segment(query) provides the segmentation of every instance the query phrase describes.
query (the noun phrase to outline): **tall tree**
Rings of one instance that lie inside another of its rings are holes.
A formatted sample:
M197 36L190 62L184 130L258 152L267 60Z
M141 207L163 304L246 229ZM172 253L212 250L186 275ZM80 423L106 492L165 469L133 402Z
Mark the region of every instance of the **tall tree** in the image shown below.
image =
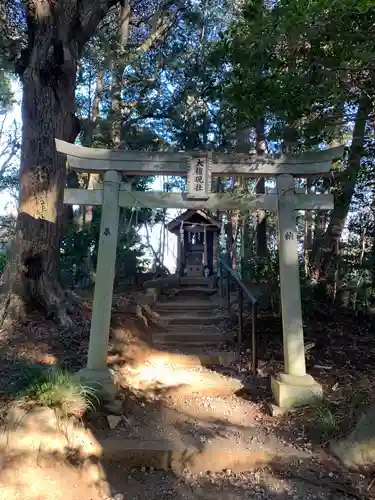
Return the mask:
M71 325L67 298L58 281L58 265L61 217L63 213L63 192L65 181L66 162L62 156L57 154L54 141L55 137L73 143L80 130L79 122L76 116L75 93L78 61L85 45L116 0L84 0L79 2L74 0L60 0L53 2L37 0L26 3L6 1L2 11L7 15L1 28L9 43L9 48L16 60L16 71L21 80L23 89L22 108L22 138L20 176L20 205L15 237L6 274L4 297L0 318L8 314L10 318L23 318L26 312L26 305L35 300L45 308L48 313L54 314L63 325ZM15 16L23 20L16 40L8 32L8 26L13 27Z
M227 35L223 37L221 54L229 64L228 81L224 89L225 96L234 107L241 110L244 122L250 122L256 116L266 116L269 128L268 139L272 141L274 148L296 151L323 147L330 144L337 135L337 129L353 132L348 160L343 166L333 170L334 180L335 209L328 225L321 227L323 234L315 241L310 255L309 270L315 279L326 275L335 254L331 250L340 236L348 214L361 165L366 125L373 112L374 95L373 80L374 56L374 29L375 9L372 2L363 0L355 4L350 0L331 2L327 0L281 0L263 11L263 18L256 17L258 0L249 0L244 3L241 18L234 22Z
M25 317L27 305L36 302L63 325L71 325L71 320L69 316L70 300L58 281L59 244L63 209L63 192L65 181L66 163L64 157L56 152L54 139L58 138L73 143L81 129L76 113L75 94L78 62L87 44L109 13L121 3L116 0L37 0L25 2L6 0L0 5L0 49L5 58L14 60L14 69L21 79L23 91L22 106L22 145L20 175L20 207L15 237L5 278L0 320ZM157 26L175 17L181 6L169 1L164 3L155 1L152 5L146 2L134 2L132 7L141 27L136 44L132 49L134 53L154 44L156 36L149 37L150 27L143 21L150 11L159 12L155 19Z

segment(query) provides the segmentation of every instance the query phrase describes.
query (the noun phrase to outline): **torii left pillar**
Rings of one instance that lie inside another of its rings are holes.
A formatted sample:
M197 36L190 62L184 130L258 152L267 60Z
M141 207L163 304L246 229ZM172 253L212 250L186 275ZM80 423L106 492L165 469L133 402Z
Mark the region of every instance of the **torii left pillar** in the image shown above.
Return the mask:
M97 386L99 391L111 397L115 395L116 389L107 367L107 361L114 281L119 219L119 195L121 176L119 172L111 170L104 173L102 211L101 216L100 233L94 295L87 364L87 368L78 373L80 378L92 383L93 387Z

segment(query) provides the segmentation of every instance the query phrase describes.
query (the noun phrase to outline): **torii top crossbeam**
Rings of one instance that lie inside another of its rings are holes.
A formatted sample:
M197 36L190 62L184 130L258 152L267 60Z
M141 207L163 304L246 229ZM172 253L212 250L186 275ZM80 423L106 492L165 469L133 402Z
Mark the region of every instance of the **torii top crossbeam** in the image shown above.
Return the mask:
M266 155L262 156L242 154L228 154L201 152L159 152L123 151L89 148L71 144L55 138L57 151L66 154L69 165L74 170L94 173L112 170L125 172L129 175L178 175L183 176L188 173L191 162L198 159L207 162L211 175L236 174L250 177L254 176L271 177L282 174L289 174L297 177L318 176L329 174L333 161L342 157L344 150L343 146L312 152L308 152L297 155L283 155L277 158Z

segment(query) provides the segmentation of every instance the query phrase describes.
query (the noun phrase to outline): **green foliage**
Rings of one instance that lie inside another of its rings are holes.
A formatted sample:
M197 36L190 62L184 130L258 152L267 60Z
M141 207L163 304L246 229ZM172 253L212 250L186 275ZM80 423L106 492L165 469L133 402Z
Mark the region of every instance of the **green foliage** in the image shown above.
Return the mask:
M345 114L349 118L362 93L367 91L372 95L373 87L369 70L374 52L374 28L375 6L367 8L354 7L351 1L336 2L284 0L269 8L262 7L262 2L250 0L245 3L241 18L235 21L222 40L213 56L213 60L222 65L224 59L230 66L222 93L239 113L240 123L251 123L266 115L269 119L269 139L292 140L296 147L308 148L333 139L337 134L339 116L337 112L342 103L346 103Z
M86 284L91 284L89 278L88 273L90 270L90 263L87 259L95 254L96 247L97 223L94 222L90 227L81 229L76 221L72 222L64 234L60 246L60 274L63 284L70 287L81 286Z
M7 262L8 259L6 254L4 253L0 253L0 275L2 275L5 269Z
M72 288L86 286L92 283L91 279L97 264L98 247L100 226L101 208L97 207L94 211L93 219L90 225L83 227L79 220L73 218L61 241L60 268L60 276L64 285ZM116 281L127 280L135 281L137 274L144 272L150 263L144 258L145 246L140 243L139 231L143 224L151 219L151 211L147 209L139 209L138 214L130 209L121 209L120 224L118 239L116 259Z
M99 402L95 391L91 388L80 383L70 374L56 367L48 369L37 367L32 367L26 371L23 378L19 384L19 397L39 405L59 409L65 417L70 415L81 416L88 410L94 408L94 404Z
M337 408L324 399L321 399L316 402L314 409L313 420L313 424L315 428L319 433L323 441L329 441L338 436L340 428L341 420L342 420Z
M371 0L283 0L276 2L246 0L241 6L235 2L212 0L188 0L182 4L167 2L166 12L177 14L167 32L144 49L140 50L150 34L150 21L156 12L163 12L164 3L158 0L150 3L142 0L131 11L129 39L118 47L117 10L113 9L84 48L77 77L76 103L83 128L80 143L93 147L110 148L114 143L113 124L118 121L119 147L130 150L156 151L177 150L212 150L233 151L238 125L249 125L250 132L258 120L265 119L267 144L272 151L287 148L306 150L351 138L353 121L360 98L366 94L374 100L373 74L375 47L375 8ZM375 286L374 161L375 152L373 123L368 123L365 152L352 204L353 213L349 226L350 236L343 246L339 262L341 278L358 282L357 306L371 308ZM80 286L96 266L99 232L100 208L95 208L92 222L84 225L76 214L70 222L61 243L61 274L67 286ZM138 221L130 209L122 211L117 254L117 276L130 277L143 269L145 249L137 235L151 217L151 210L139 206ZM0 109L7 104L12 74L9 53L13 41L27 40L24 34L27 28L22 3L5 0L3 11L9 22L0 29L0 70ZM254 243L248 247L242 265L246 279L278 283L277 231L274 217L267 217L269 252L266 261L255 258ZM9 168L0 179L0 189L17 186L18 172ZM184 181L166 178L165 191L186 188ZM337 262L332 259L326 291L331 289ZM153 178L139 179L135 189L148 189ZM303 241L304 227L298 220L299 242ZM82 175L76 181L87 186L88 177ZM306 282L304 297L314 295ZM164 215L160 210L156 217L160 222ZM313 189L320 190L320 184L314 181ZM366 241L364 253L361 248L364 237ZM249 149L255 144L252 136ZM221 185L230 185L225 178ZM19 145L19 140L9 143Z

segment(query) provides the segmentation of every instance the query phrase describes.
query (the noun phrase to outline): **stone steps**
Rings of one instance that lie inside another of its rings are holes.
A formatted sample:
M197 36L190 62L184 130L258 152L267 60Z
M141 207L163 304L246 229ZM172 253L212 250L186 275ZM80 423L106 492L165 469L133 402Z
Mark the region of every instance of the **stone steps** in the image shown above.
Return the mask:
M156 309L156 312L166 320L167 322L175 317L180 318L178 317L183 317L188 319L190 317L198 317L202 318L214 316L214 311L216 315L217 314L222 312L215 309L217 308L211 307L210 309L206 308L198 309L191 309L180 306L182 307L174 308Z
M212 288L215 283L215 278L193 277L180 277L179 281L180 285L180 286L191 287L210 287Z
M212 284L213 280L206 280L202 278L180 278L181 283L179 288L175 291L174 295L161 297L157 303L155 309L167 327L167 331L153 334L153 341L155 345L171 348L177 348L183 352L184 347L196 348L204 352L210 347L224 345L231 337L224 332L215 327L229 318L219 310L219 301L212 299L211 295L215 294L216 290L204 285Z
M164 302L157 302L155 306L154 305L154 310L160 314L164 314L189 311L202 312L212 311L217 305L210 301L200 300L202 301L181 300L181 297L180 300L172 300Z
M153 341L159 343L172 343L182 345L185 343L191 345L193 344L198 345L211 345L217 343L224 343L229 340L230 340L231 336L219 331L214 330L202 332L201 330L197 330L186 328L178 328L165 332L155 333L153 336Z
M182 306L174 309L161 310L163 311L156 310L158 314L163 317L167 323L177 317L177 323L180 323L179 319L184 317L186 321L181 322L181 324L196 324L209 325L213 324L212 321L206 321L206 318L214 318L218 316L225 319L229 317L220 310L215 306L211 306L210 310L205 308L201 309L187 309ZM203 321L196 321L198 317ZM191 321L190 320L191 318L195 318Z
M230 337L227 337L220 334L208 334L210 335L195 334L197 335L191 334L188 335L177 332L169 332L166 334L154 334L153 341L155 345L172 347L173 346L182 348L184 345L189 346L216 346L230 340Z
M216 288L212 288L200 286L193 287L189 286L190 287L182 287L175 290L175 293L181 296L181 295L192 296L190 295L199 296L208 296L216 294L219 290Z
M219 324L223 322L228 318L224 315L204 315L203 313L200 315L192 315L187 313L182 315L173 314L163 315L163 319L169 326L176 325L183 325L187 327L194 325L215 325Z

